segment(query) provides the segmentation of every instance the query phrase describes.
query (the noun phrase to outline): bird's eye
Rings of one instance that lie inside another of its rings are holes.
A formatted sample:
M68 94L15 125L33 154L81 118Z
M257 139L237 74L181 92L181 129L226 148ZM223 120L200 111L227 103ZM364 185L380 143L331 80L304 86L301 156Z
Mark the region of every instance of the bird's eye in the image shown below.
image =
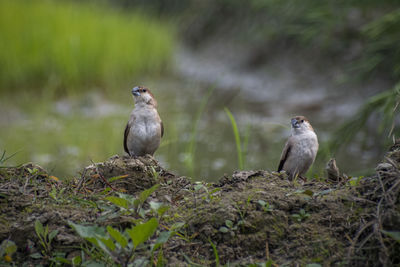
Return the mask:
M304 121L305 120L301 120L302 124Z
M141 91L145 92L148 90L144 89Z

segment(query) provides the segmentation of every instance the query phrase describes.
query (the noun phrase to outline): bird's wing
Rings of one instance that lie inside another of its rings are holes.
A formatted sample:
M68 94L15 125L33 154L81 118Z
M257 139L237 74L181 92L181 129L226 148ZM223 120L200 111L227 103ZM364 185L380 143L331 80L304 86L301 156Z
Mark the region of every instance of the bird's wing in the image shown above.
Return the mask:
M161 137L163 137L164 132L164 128L162 120L160 123L161 127Z
M282 153L278 169L278 173L279 172L282 170L285 163L288 158L292 147L292 143L290 137L289 139L286 143Z
M125 152L129 154L129 151L127 145L127 138L129 134L130 128L130 123L128 122L125 129L124 134L124 139L123 143Z

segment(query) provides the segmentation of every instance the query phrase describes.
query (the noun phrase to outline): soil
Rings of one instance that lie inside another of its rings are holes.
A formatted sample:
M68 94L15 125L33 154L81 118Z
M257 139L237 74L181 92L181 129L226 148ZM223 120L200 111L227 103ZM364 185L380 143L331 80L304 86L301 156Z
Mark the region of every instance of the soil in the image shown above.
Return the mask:
M179 221L185 225L163 245L164 264L168 266L217 266L221 264L245 266L254 263L269 263L273 266L303 266L313 263L323 266L339 265L350 266L394 266L400 264L400 243L385 233L399 231L400 221L400 140L388 151L383 161L376 168L376 174L370 177L345 177L333 182L322 177L317 181L289 181L284 173L273 173L265 171L236 171L230 176L222 177L219 182L211 184L196 182L186 177L178 177L161 167L155 159L149 156L134 159L126 157L115 156L104 162L93 164L85 168L78 177L62 180L49 174L41 167L31 163L21 166L0 169L0 241L12 240L19 250L8 258L1 256L0 265L52 265L51 256L44 253L34 227L37 219L51 231L58 230L50 250L64 253L66 260L80 254L86 242L69 226L68 222L104 226L111 225L121 230L135 224L136 216L128 214L115 216L104 216L100 204L104 205L104 198L119 192L135 196L156 184L160 184L159 188L146 200L162 202L171 207L160 220L160 226L166 229ZM33 258L29 255L41 253L42 258Z

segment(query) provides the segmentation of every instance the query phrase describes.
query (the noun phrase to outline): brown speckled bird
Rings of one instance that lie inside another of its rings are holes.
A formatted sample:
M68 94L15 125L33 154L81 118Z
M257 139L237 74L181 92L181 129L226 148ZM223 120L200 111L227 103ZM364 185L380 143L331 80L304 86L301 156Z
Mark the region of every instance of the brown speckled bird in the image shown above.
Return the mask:
M282 153L278 169L279 173L282 169L289 175L289 179L292 180L297 177L304 178L303 176L307 171L314 161L317 153L319 144L318 143L317 136L314 131L309 121L303 116L297 116L291 119L291 135L286 143Z
M157 111L157 102L149 89L141 86L132 88L132 92L135 102L135 107L131 113L130 118L126 126L124 134L124 149L130 156L134 157L143 156L147 154L153 155L159 146L164 132L163 124Z

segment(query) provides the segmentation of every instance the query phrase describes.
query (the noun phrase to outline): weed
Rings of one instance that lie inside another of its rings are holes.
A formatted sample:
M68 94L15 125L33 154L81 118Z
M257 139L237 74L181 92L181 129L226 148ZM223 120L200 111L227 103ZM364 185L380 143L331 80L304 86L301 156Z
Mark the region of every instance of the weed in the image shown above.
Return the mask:
M240 170L243 170L244 168L244 154L242 149L241 140L239 132L236 121L233 115L229 110L229 109L225 107L224 109L230 120L232 127L235 139L237 153L238 161L238 166ZM244 144L245 143L247 147L247 145L248 141L246 137Z
M177 230L183 226L183 223L177 223L171 226L168 231L158 232L157 239L150 244L150 249L144 244L149 242L159 226L159 220L169 208L169 206L153 201L148 202L150 209L145 209L143 205L150 195L160 186L158 184L150 188L141 192L137 198L130 195L119 193L117 198L115 195L104 198L120 209L117 213L133 216L139 216L144 219L134 219L135 225L122 231L110 226L103 227L95 225L89 226L82 225L71 222L68 223L79 235L90 243L96 249L86 248L83 250L92 257L105 262L115 263L125 267L132 263L135 267L149 264L154 258L158 250L158 255L156 259L157 266L161 266L164 262L162 249L162 245L166 243L172 235L178 234ZM147 214L155 215L143 223L143 221ZM115 212L109 216L116 216Z
M266 202L262 200L258 200L258 204L260 204L260 205L264 211L265 212L269 212L273 211L273 206Z
M225 226L220 227L219 230L220 232L225 233L230 233L231 236L235 236L235 231L239 228L237 227L241 225L245 222L243 220L239 220L237 224L235 226L234 223L230 220L225 220Z
M348 180L348 182L349 186L350 186L354 187L359 185L361 180L362 180L363 176L359 176L357 177L353 177Z
M51 257L52 255L52 248L51 244L53 240L58 233L58 230L53 230L53 231L49 233L49 231L48 226L44 227L43 227L42 223L38 220L36 220L35 223L35 230L36 234L39 239L40 244L42 248L42 254L40 254L35 255L39 258L43 257L41 256L47 257ZM31 255L31 257L35 257L33 256Z
M5 163L8 160L15 156L18 152L16 152L10 155L11 156L6 156L6 150L4 150L0 158L0 168L7 168L10 166L6 166Z
M215 244L212 242L210 238L209 237L209 242L212 247L214 253L215 259L215 266L218 267L220 266L220 263L218 251Z
M17 247L15 243L12 241L8 239L5 240L4 239L0 245L0 264L2 261L3 260L7 262L12 262L12 255L17 251Z
M297 214L293 214L292 216L297 222L301 222L307 219L307 218L311 215L304 210L305 209L300 209L299 213Z

